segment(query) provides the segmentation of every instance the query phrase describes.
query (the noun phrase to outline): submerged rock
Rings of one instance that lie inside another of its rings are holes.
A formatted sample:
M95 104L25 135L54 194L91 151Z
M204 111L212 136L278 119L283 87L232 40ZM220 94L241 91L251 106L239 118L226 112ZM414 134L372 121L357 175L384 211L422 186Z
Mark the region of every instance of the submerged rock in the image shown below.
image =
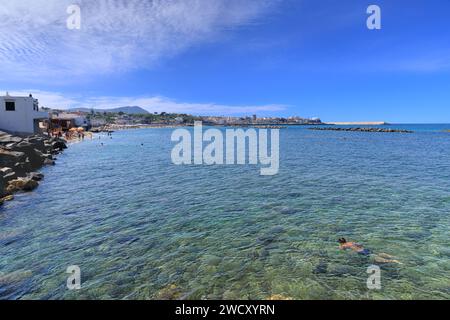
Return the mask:
M274 294L272 295L265 300L274 301L286 301L293 300L293 298L285 296L281 294Z
M182 292L181 291L176 285L172 284L160 290L157 294L156 299L159 300L177 300L182 296Z
M256 239L258 244L266 245L266 246L276 241L279 237L284 231L284 228L280 226L277 226L272 228L265 233Z
M358 272L361 270L354 270L356 269L349 266L343 265L338 265L330 268L329 273L329 275L339 277L345 277L358 275Z
M205 263L206 264L210 266L217 266L222 262L222 258L219 257L214 255L205 255L204 257L203 255L203 260Z
M23 233L18 231L12 231L10 232L5 232L1 233L0 231L0 245L5 246L7 246L22 239L23 237Z
M282 209L281 207L280 213L284 215L292 215L297 213L298 211L298 210L291 208L287 207L283 207Z
M140 238L129 235L130 236L124 236L119 238L117 241L120 244L125 244L129 245L140 240Z
M0 273L0 285L11 285L26 280L32 276L32 272L28 270L24 270L20 271L15 271L11 273Z
M327 273L328 265L329 264L325 261L323 260L321 261L320 261L318 265L317 265L313 271L314 274L322 274Z

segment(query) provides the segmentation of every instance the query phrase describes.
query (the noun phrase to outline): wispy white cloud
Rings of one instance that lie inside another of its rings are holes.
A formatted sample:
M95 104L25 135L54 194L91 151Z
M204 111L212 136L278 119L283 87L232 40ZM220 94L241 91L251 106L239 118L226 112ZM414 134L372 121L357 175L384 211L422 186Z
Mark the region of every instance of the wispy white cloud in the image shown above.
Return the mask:
M13 96L26 96L31 93L39 100L41 106L62 109L84 108L107 109L126 106L139 106L151 112L163 112L184 113L202 115L238 115L267 114L273 112L278 112L287 110L290 106L279 104L257 105L228 105L212 103L200 103L182 102L159 96L125 97L94 97L72 96L56 92L51 92L29 89L31 90L12 91L8 93Z
M275 104L269 105L242 105L238 106L234 105L228 105L212 103L199 103L181 102L164 97L158 96L152 97L142 97L138 98L124 97L107 97L91 98L87 99L87 103L92 106L93 105L100 109L111 108L111 106L140 106L151 112L166 112L185 113L209 115L230 115L245 114L262 113L282 111L287 109L287 106Z
M65 23L69 16L66 11L68 6L73 4L73 0L0 0L0 63L4 72L0 73L0 79L40 77L53 77L71 79L78 76L109 73L137 68L150 67L161 59L176 55L190 47L206 41L214 41L224 31L252 23L263 14L269 11L278 0L95 0L77 0L81 10L81 30L68 30Z

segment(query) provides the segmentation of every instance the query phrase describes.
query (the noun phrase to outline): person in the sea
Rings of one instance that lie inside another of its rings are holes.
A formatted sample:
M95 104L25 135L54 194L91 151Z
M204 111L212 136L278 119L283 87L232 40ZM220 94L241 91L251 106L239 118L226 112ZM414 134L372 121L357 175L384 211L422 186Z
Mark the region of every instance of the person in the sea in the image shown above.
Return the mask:
M340 238L338 241L340 245L340 249L343 250L351 250L359 254L366 256L371 256L376 261L374 262L383 263L390 263L403 264L397 260L394 259L394 257L385 253L374 254L368 249L364 248L364 246L360 244L353 242L349 242L344 238Z

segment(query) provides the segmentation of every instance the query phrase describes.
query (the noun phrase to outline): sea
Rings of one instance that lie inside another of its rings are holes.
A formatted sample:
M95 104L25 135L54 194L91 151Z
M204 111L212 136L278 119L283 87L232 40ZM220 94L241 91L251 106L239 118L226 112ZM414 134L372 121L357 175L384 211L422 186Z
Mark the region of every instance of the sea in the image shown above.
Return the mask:
M171 160L173 128L116 131L111 138L104 133L72 145L58 157L57 165L42 169L45 178L34 192L17 194L14 200L0 207L0 299L240 299L355 299L450 299L450 131L450 125L403 125L386 127L415 131L411 134L332 131L312 131L306 126L292 126L280 130L280 167L277 176L262 176L257 165L174 165ZM340 250L337 240L342 237L360 244L371 252L367 255ZM79 267L81 290L68 287L73 266ZM391 256L400 263L377 263L376 258L379 254ZM367 283L373 281L373 269L377 274L378 287L374 289Z

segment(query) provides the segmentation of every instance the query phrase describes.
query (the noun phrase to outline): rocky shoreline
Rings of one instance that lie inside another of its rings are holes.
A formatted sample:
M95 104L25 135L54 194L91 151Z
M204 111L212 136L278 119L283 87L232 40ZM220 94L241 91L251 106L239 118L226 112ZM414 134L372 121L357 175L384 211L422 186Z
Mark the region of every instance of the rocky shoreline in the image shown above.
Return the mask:
M33 190L38 187L39 181L43 179L43 175L36 171L46 165L55 165L55 156L67 148L65 140L57 138L40 135L36 135L23 138L11 135L4 132L0 131L0 206L6 201L13 199L13 194L17 192L28 192Z
M405 130L394 129L376 128L363 128L359 127L353 128L349 128L335 127L337 128L329 127L314 127L308 129L310 130L325 131L336 131L357 132L364 132L385 133L414 133L413 131Z

